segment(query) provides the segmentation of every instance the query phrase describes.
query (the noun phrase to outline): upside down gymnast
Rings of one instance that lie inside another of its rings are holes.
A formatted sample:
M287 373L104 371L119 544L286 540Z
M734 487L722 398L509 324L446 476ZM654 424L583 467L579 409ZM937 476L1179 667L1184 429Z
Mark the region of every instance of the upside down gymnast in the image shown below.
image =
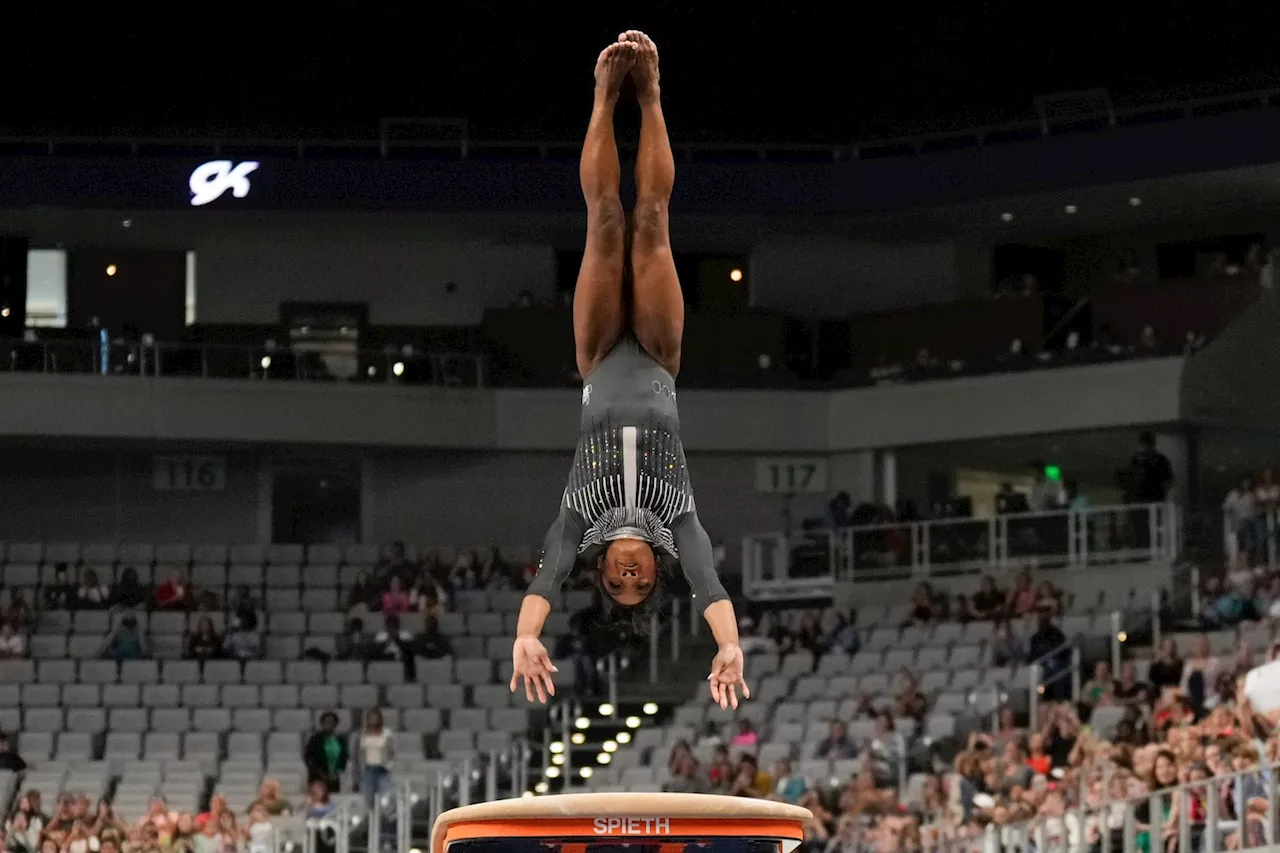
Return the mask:
M669 242L668 206L674 183L674 162L660 102L658 56L653 40L631 29L600 53L595 66L594 104L580 160L580 179L587 208L587 239L572 305L577 367L584 380L580 437L560 510L546 537L539 569L521 605L513 651L512 692L523 678L527 699L544 702L554 693L553 666L540 637L551 601L580 560L596 568L604 607L599 630L621 634L644 631L649 609L658 606L663 564L680 564L719 648L708 677L712 697L722 708L738 706L738 688L749 699L733 606L715 572L710 539L698 519L680 435L674 378L679 369L685 305ZM620 166L612 119L622 85L630 75L642 113L635 173L638 197L629 223L620 201ZM630 300L623 292L630 259Z

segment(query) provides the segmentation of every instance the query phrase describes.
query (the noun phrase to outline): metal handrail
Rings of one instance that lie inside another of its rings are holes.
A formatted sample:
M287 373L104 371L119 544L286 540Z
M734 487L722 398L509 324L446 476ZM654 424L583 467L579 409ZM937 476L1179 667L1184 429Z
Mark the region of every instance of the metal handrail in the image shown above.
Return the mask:
M1161 838L1159 846L1151 845L1151 851L1164 850L1163 832L1165 827L1164 803L1168 799L1177 809L1176 835L1179 852L1217 853L1225 839L1220 837L1220 833L1243 830L1248 820L1220 818L1218 793L1222 786L1230 784L1239 792L1242 780L1252 777L1261 780L1265 794L1266 815L1253 826L1264 834L1263 847L1273 848L1280 838L1277 828L1280 815L1280 764L1261 764L1254 769L1229 773L1156 791L1137 797L1105 800L1093 806L1080 802L1063 814L1063 835L1070 836L1068 820L1074 818L1077 843L1050 844L1043 834L1048 819L1042 817L1004 826L988 825L982 837L965 839L925 838L925 853L984 853L993 849L1011 853L1071 853L1095 848L1085 835L1091 828L1100 830L1098 843L1103 853L1113 853L1113 835L1117 830L1121 833L1119 853L1131 853L1137 848L1137 836L1142 830L1136 813L1138 806L1144 803L1148 806L1146 830L1150 838ZM1204 821L1198 824L1202 836L1196 845L1191 844L1197 826L1190 818L1192 800L1198 794L1205 810ZM1261 849L1256 847L1242 845L1242 849Z
M219 156L228 148L289 151L293 156L305 157L308 149L345 149L384 160L397 150L454 151L463 161L478 149L536 152L542 160L559 151L577 151L581 146L580 140L511 141L507 140L480 141L472 139L466 118L385 118L377 138L317 139L225 138L213 137L175 137L132 135L98 137L79 135L38 134L0 137L0 146L41 148L49 155L56 155L60 147L125 149L134 157L146 149L172 149L174 154L190 155L192 150L203 150ZM926 153L935 144L963 142L981 146L1023 141L1026 135L1051 136L1056 122L1045 123L1038 117L1005 123L866 140L842 145L803 143L676 143L676 153L692 161L698 153L754 153L759 160L785 159L785 155L803 152L830 154L833 160L853 160L900 151L912 154ZM1240 106L1240 112L1268 108L1280 94L1280 89L1271 88L1209 97L1152 103L1114 110L1114 125L1185 120L1211 109L1220 114L1223 107ZM389 127L415 124L457 128L457 139L390 139Z
M29 340L0 338L0 372L123 375L155 377L257 379L262 380L327 381L343 377L352 381L478 387L484 386L484 359L480 354L449 352L405 352L391 349L326 350L322 343L313 348L305 345L223 344L168 342L108 342L86 339ZM313 358L323 363L328 359L340 360L355 371L350 376L338 377L332 371L312 369L307 360ZM281 368L281 359L293 359L288 369ZM194 359L174 366L176 358ZM460 364L468 369L452 370Z

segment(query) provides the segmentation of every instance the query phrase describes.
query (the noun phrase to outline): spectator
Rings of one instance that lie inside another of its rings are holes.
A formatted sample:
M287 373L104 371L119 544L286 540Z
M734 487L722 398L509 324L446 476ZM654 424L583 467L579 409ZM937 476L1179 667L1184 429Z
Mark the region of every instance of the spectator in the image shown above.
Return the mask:
M191 634L188 642L187 657L202 662L220 657L223 649L223 638L218 634L210 617L205 616L199 619L195 631Z
M76 607L80 609L104 609L110 606L110 594L107 586L101 583L95 570L87 569L83 572L81 584L76 593Z
M746 657L755 654L775 654L779 651L776 642L765 636L761 636L756 633L756 624L754 618L744 614L739 620L739 646Z
M411 601L409 596L404 590L398 576L393 575L389 580L387 591L382 595L381 604L381 611L386 614L401 614L407 612L411 609Z
M1192 654L1185 660L1180 688L1194 707L1201 707L1216 684L1220 671L1220 662L1212 655L1209 639L1204 635L1199 635L1194 642Z
M418 567L407 559L405 543L397 541L392 543L389 557L380 562L377 567L377 573L388 588L392 579L397 580L401 588L408 588L413 582L418 573Z
M835 495L827 505L826 514L826 522L828 527L834 530L838 530L850 526L852 522L851 516L852 506L851 495L846 491L841 491Z
M369 646L369 639L364 630L363 620L357 617L349 617L346 623L343 632L338 635L335 641L335 649L338 660L365 660Z
M322 782L333 792L339 792L341 776L345 771L349 760L349 755L346 739L337 733L338 717L334 712L328 711L321 716L319 729L308 739L303 752L303 759L307 770L309 783Z
M262 807L270 817L277 817L292 814L291 804L285 798L279 781L273 778L267 778L262 783L259 789L258 796L250 806L250 814L255 807Z
M758 798L767 797L771 792L773 787L772 780L766 772L759 770L756 758L752 755L748 754L741 757L734 780L730 788L730 795Z
M210 799L208 810L197 815L195 822L198 829L212 828L215 834L219 831L223 815L229 813L225 797L220 794L214 794Z
M358 571L348 592L346 607L348 612L367 612L377 609L381 602L381 594L376 582L368 572L364 570Z
M773 797L781 801L796 804L804 794L807 788L807 784L804 777L794 773L790 759L782 758L775 763L774 774L775 783Z
M821 641L822 648L826 652L838 650L850 655L856 654L860 647L860 639L856 626L856 611L851 607L847 614L843 611L836 611L834 624Z
M707 776L710 784L715 792L726 793L732 784L734 777L734 769L729 759L728 748L722 744L714 748L712 761Z
M150 597L150 590L140 583L137 571L130 566L122 571L119 579L111 590L110 603L112 607L126 608L131 609L144 607Z
M246 620L241 618L238 614L233 618L231 627L226 634L224 641L224 650L227 655L235 660L244 661L260 658L262 654L262 637L256 629L257 617L250 612L253 618Z
M1080 491L1078 480L1070 479L1064 482L1064 502L1067 509L1072 512L1087 512L1092 506L1090 499Z
M1081 693L1081 702L1091 708L1103 704L1109 704L1112 695L1113 683L1109 666L1106 661L1099 661L1095 664L1093 677L1083 685Z
M992 575L984 575L981 581L979 589L968 600L968 614L970 618L980 620L994 620L999 618L1005 610L1005 594L1000 591Z
M182 573L175 569L165 581L156 588L154 595L154 604L157 609L174 610L188 609L192 602L191 592Z
M232 609L231 630L257 631L260 620L261 605L256 599L247 585L241 585L237 589Z
M266 805L259 799L254 802L248 810L247 826L243 834L247 842L247 853L271 853L274 849L274 829L270 820L272 816Z
M1046 466L1041 460L1031 462L1033 484L1029 501L1031 512L1048 512L1058 509L1060 502L1060 490L1058 484L1047 477L1045 470Z
M700 774L696 760L690 751L686 750L674 758L674 766L667 781L663 786L663 791L679 793L706 793L708 789L708 783Z
M1166 500L1174 479L1172 466L1167 456L1156 449L1156 442L1152 433L1143 431L1138 438L1139 450L1131 457L1129 469L1129 502L1144 503L1158 503Z
M1222 507L1224 515L1224 538L1227 556L1226 563L1228 567L1236 566L1240 553L1252 555L1256 552L1254 538L1255 499L1253 483L1249 477L1244 477L1225 497Z
M1176 644L1172 637L1164 637L1148 671L1152 693L1152 701L1166 687L1181 685L1184 664L1178 652Z
M411 607L430 619L434 618L438 619L439 615L448 609L448 592L435 578L429 571L424 569L420 575L410 597Z
M414 663L414 639L411 633L402 629L399 617L395 612L386 614L384 621L384 630L375 635L372 644L374 658L385 660L399 660L404 664L406 680L413 681L416 677L416 669Z
M1000 667L1017 665L1026 662L1028 653L1026 641L1008 620L1003 620L997 623L992 645L992 658L995 665Z
M1014 583L1007 594L1006 610L1010 617L1018 617L1031 614L1036 611L1037 593L1033 586L1030 573L1024 569L1015 576Z
M480 562L478 572L478 584L488 590L503 590L512 588L512 580L510 570L502 558L499 549L495 546L491 546L486 552L485 557Z
M919 691L917 679L909 674L904 674L902 686L895 700L895 712L900 717L913 719L918 722L922 722L928 710L928 699Z
M738 719L738 731L731 740L731 746L748 750L754 750L759 742L759 736L750 720L746 718Z
M70 581L68 577L68 564L64 562L56 563L53 581L48 585L44 587L42 598L44 610L67 610L74 609L76 598L76 588Z
M1050 701L1056 700L1061 701L1069 695L1071 687L1069 679L1061 676L1069 665L1071 651L1066 647L1067 637L1053 621L1052 614L1047 611L1040 611L1038 615L1038 627L1028 641L1028 655L1031 662L1040 664L1042 671L1043 695Z
M110 636L102 653L102 657L120 662L128 660L142 659L148 657L148 653L140 631L137 618L131 612L123 617L115 630Z
M820 741L815 751L815 759L835 760L852 758L856 756L856 746L848 736L844 723L839 720L832 720L829 725L829 729L827 737Z
M932 588L928 583L922 582L916 586L912 597L910 614L907 624L928 624L938 619L940 614Z
M449 638L441 633L438 619L434 617L429 617L425 620L423 633L417 638L418 651L421 656L428 659L438 659L446 657L452 654L452 647Z
M8 734L0 733L0 772L22 773L29 766L11 746Z
M1131 661L1127 661L1122 665L1121 674L1112 691L1112 698L1117 704L1137 707L1145 704L1149 701L1151 686L1138 680L1135 664Z
M698 750L709 749L713 750L723 745L723 741L718 724L712 720L707 720L704 725L703 732L697 741Z
M26 643L22 635L18 633L9 621L0 622L0 660L20 658L26 654Z
M37 853L39 846L40 831L32 829L28 815L21 811L17 811L8 822L3 835L6 853Z
M14 626L16 630L20 632L24 631L32 626L34 614L21 589L12 589L10 593L10 603L5 615L4 621Z
M372 710L366 714L364 727L360 735L359 746L360 763L362 768L362 790L369 808L373 808L374 799L389 787L392 762L394 751L394 740L392 732L385 727L382 715L379 710Z

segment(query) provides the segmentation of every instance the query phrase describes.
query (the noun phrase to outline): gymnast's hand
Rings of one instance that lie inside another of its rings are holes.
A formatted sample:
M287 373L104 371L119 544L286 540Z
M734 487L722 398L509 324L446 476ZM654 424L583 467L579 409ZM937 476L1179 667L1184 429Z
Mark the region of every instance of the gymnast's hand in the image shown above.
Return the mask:
M711 673L708 677L712 698L723 709L738 707L737 687L741 687L744 699L750 697L750 691L744 679L744 658L741 648L736 644L721 645L717 655L713 660Z
M513 674L510 684L510 691L515 692L519 679L523 677L526 696L529 702L533 702L535 698L535 689L538 702L546 704L549 695L554 696L555 690L551 674L559 671L551 662L546 649L537 637L523 636L516 639L513 646Z

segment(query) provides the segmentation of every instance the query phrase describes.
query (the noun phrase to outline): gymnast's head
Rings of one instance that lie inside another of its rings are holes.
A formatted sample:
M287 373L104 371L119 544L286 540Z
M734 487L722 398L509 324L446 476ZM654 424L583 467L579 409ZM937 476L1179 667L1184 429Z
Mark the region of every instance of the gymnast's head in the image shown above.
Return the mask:
M610 542L603 556L599 569L599 582L602 589L616 604L625 607L634 607L643 603L653 594L659 583L659 570L657 557L651 545L644 540L633 538L619 538Z

